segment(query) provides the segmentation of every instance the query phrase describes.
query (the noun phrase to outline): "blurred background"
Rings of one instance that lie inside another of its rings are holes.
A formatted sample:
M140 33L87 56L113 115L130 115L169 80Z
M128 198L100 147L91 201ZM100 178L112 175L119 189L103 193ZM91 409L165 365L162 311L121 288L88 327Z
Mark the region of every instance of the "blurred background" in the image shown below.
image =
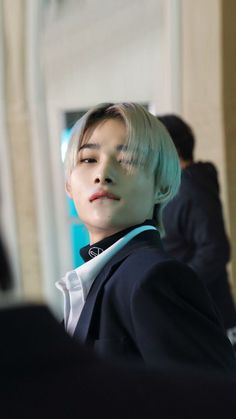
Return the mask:
M75 244L79 239L81 246L86 243L87 236L71 202L65 196L64 185L63 160L72 124L90 107L101 102L135 101L143 104L153 114L175 113L183 117L192 127L196 136L196 159L213 161L218 168L225 221L232 246L231 282L234 293L236 288L236 224L235 220L236 202L236 7L236 0L94 0L0 0L0 171L1 227L12 263L15 290L27 298L47 301L53 309L58 310L60 296L54 284L68 270L80 263L80 257Z

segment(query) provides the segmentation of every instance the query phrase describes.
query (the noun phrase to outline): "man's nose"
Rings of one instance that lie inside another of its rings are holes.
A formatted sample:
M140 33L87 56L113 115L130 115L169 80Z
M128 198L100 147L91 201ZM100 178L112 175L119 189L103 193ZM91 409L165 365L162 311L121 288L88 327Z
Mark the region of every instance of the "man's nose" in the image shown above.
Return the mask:
M114 164L111 159L109 159L103 162L99 165L97 173L95 175L94 183L101 184L111 184L115 183L116 176L115 173L115 169Z

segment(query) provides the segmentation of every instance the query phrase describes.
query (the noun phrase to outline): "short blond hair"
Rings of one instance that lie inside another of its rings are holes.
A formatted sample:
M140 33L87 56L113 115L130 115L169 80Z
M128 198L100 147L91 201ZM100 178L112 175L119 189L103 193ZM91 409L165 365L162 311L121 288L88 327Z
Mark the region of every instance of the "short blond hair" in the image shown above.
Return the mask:
M127 151L131 158L135 160L137 166L143 166L149 173L154 175L156 192L158 198L158 202L154 209L154 213L153 217L162 233L163 228L162 223L162 211L165 206L177 193L180 183L180 178L181 174L178 155L176 149L170 136L163 124L154 116L148 112L145 108L138 104L132 103L122 103L110 104L99 104L91 109L74 125L70 141L65 158L65 173L67 181L69 181L70 175L77 165L78 161L78 153L81 146L89 140L91 134L95 127L105 120L110 119L119 119L125 124L127 136L126 141Z

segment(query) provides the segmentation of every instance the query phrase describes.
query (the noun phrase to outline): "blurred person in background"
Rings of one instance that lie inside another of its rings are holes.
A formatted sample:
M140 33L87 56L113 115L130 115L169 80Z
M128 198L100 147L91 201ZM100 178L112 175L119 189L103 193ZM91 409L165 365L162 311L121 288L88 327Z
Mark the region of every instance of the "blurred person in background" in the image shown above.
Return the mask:
M195 162L193 153L195 140L193 132L189 125L178 116L171 114L158 117L170 134L176 147L179 157L182 170L180 190L177 195L165 208L163 214L163 220L165 231L165 236L163 240L165 249L170 255L187 264L196 272L206 285L213 299L221 314L225 328L232 343L236 344L236 314L227 274L226 266L230 258L230 248L228 239L225 231L217 172L213 164L208 162Z
M90 236L90 244L80 250L85 263L76 269L68 272L57 284L64 297L64 322L66 330L81 342L90 346L105 359L115 362L120 360L130 363L137 363L151 367L172 368L196 367L216 370L235 369L235 361L231 345L219 321L214 307L204 285L190 268L173 259L164 252L159 233L162 229L161 215L163 207L172 199L178 190L181 172L177 153L169 134L160 122L140 105L131 103L97 105L85 114L75 125L65 160L67 193L73 200L79 216L87 228Z

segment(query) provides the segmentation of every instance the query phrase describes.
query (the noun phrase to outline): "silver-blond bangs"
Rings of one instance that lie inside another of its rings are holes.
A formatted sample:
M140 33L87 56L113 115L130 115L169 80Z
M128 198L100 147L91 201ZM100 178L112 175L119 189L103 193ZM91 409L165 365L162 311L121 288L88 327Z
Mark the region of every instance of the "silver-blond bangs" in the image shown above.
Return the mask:
M135 167L142 167L150 173L154 172L155 168L158 163L159 156L158 147L158 142L153 130L152 127L153 122L156 123L156 119L152 115L153 121L149 119L149 115L141 105L130 103L115 104L109 108L108 115L113 111L123 121L126 127L126 132L127 134L126 139L127 153L131 161L135 162L135 165L131 165L126 169L131 173Z

